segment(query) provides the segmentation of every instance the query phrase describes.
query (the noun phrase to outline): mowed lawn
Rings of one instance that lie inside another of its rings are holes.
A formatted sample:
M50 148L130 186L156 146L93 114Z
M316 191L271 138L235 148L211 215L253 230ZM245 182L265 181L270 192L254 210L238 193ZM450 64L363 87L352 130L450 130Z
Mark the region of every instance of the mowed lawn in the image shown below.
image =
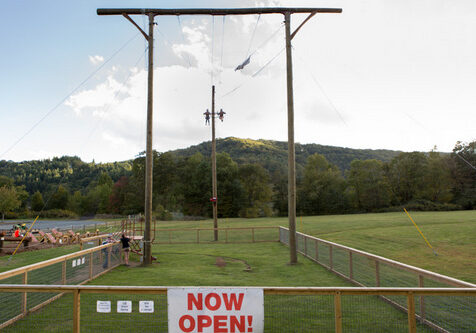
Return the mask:
M264 243L232 244L154 244L152 253L161 261L148 267L140 267L136 262L130 267L121 266L91 282L96 285L210 286L350 286L348 283L300 254L298 265L289 265L289 248L277 242ZM476 248L476 212L453 212L410 213L439 255L435 257L407 216L402 213L323 216L298 218L298 231L451 276L473 282L476 270L473 258ZM305 325L301 331L333 331L333 302L331 298L322 296L317 302L294 296L276 296L265 298L267 331L291 331L298 325ZM405 315L375 297L361 297L356 304L350 296L344 304L344 319L349 327L356 325L354 331L407 331ZM95 306L97 300L109 299L113 301L125 297L117 295L82 295L82 331L110 330L127 331L139 328L145 319L139 314L134 314L134 319L117 314L103 317L96 313ZM20 321L4 331L28 331L34 326L37 331L62 331L72 323L70 296L61 299ZM287 226L287 218L265 218L261 219L223 219L219 221L219 227ZM212 226L212 220L189 222L160 222L157 226L163 230L175 228L208 228ZM166 331L166 307L161 305L159 331ZM166 296L155 296L157 304L166 304ZM14 261L20 260L29 253L20 253ZM140 296L128 295L136 303ZM57 318L58 310L65 314L61 319ZM51 257L51 252L45 252L45 256ZM425 327L419 326L419 330L426 331ZM269 229L268 233L278 233ZM315 308L316 304L323 308Z
M360 214L301 217L297 217L297 230L304 233L392 259L476 284L476 211L436 212L410 212L412 217L436 252L436 257L405 213L397 213ZM257 219L219 219L219 227L288 226L288 218L259 218ZM211 220L184 222L180 221L158 222L157 227L166 229L175 228L209 228L214 225ZM154 248L155 253L160 253L164 247L159 246Z
M351 286L346 282L322 267L301 256L298 265L289 265L288 248L278 243L268 243L240 244L218 244L154 245L153 254L159 256L160 262L147 267L132 265L131 267L121 266L89 283L96 285L144 285L167 286ZM131 294L81 294L81 332L114 332L148 331L167 332L167 299L165 295L135 295L132 291ZM334 302L332 296L267 295L264 300L265 316L265 332L334 332ZM407 332L407 315L374 296L343 296L343 315L344 327L352 331L368 332L374 330L392 332ZM5 332L58 332L69 331L72 326L72 296L68 294L60 299L4 329ZM132 300L134 309L131 314L126 315L117 313L114 308L109 314L96 313L96 302L100 301L111 301L114 307L117 300ZM138 302L145 299L152 300L156 303L156 311L153 316L139 313L137 306ZM428 328L418 324L419 332L430 332Z

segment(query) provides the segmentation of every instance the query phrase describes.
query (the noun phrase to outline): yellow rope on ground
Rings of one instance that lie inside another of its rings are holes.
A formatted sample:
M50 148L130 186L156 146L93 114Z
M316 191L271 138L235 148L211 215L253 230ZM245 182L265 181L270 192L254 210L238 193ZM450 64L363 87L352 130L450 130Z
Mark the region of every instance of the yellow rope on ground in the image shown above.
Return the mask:
M431 248L435 255L437 255L437 254L427 239L423 234L422 232L412 218L408 212L404 207L403 209L414 225L429 247Z

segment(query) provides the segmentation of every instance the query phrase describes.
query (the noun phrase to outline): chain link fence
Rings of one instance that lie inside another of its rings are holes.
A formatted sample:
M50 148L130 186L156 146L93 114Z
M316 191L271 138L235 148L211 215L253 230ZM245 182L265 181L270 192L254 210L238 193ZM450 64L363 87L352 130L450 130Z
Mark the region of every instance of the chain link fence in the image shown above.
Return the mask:
M476 285L415 267L348 247L297 232L296 237L296 245L297 251L336 274L358 286L367 287L401 287L412 288L419 287L446 288L450 287L475 288ZM476 317L474 313L476 303L474 299L421 296L415 299L416 314L418 321L438 331L449 331L468 332L476 329ZM390 295L381 297L384 301L405 312L407 311L407 297ZM280 242L289 246L289 229L280 226ZM467 315L473 313L472 318Z
M474 302L476 295L476 289L470 288L435 289L415 288L296 288L285 287L276 288L264 287L264 332L433 332L434 328L417 321L415 310L415 301L420 297L454 299L460 304L464 302ZM112 331L117 332L168 332L168 310L167 287L67 286L0 285L0 293L9 295L12 303L17 302L25 292L50 293L63 294L60 299L22 318L3 327L2 332L104 332ZM475 329L467 320L476 315L476 309L472 307L469 312L462 312L451 320L456 324L450 328L449 332L470 332ZM407 314L398 310L392 305L382 301L382 297L389 298L398 295L406 299L410 309ZM467 321L462 327L460 321Z
M111 243L94 248L81 251L31 265L9 271L0 274L0 285L22 284L39 285L78 285L83 284L106 272L119 265L121 261L120 243ZM9 325L10 322L27 315L60 298L63 294L55 292L39 292L34 291L14 294L10 293L0 293L0 302L1 306L0 315L0 329Z

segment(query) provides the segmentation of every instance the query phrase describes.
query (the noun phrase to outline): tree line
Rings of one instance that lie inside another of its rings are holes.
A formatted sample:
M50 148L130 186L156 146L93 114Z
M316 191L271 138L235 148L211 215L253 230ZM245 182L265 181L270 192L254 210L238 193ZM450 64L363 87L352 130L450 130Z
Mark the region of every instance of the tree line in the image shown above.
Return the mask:
M434 210L474 209L476 205L476 141L468 143L458 142L451 154L441 154L434 151L427 153L418 152L400 153L388 161L373 159L354 159L347 170L343 170L319 153L309 154L304 164L298 164L297 177L297 210L299 215L310 215L389 211L399 209L403 205L411 209ZM57 163L66 163L67 167L60 169L58 178L64 180L38 188L22 184L21 180L0 175L0 212L8 217L20 217L34 214L43 209L45 216L90 216L98 214L111 214L126 215L144 212L144 183L145 157L141 155L132 161L94 167L94 172L86 172L87 177L81 180L83 186L73 185L65 180L77 177L81 170L73 167L70 158L55 159ZM219 217L252 217L278 215L287 216L287 166L271 164L269 159L236 162L228 153L217 153L218 209ZM211 194L211 163L209 157L198 151L189 156L172 152L160 153L154 152L153 181L153 207L155 215L161 219L181 218L185 216L196 217L210 217L212 213L210 200ZM78 160L73 158L77 166L85 167Z

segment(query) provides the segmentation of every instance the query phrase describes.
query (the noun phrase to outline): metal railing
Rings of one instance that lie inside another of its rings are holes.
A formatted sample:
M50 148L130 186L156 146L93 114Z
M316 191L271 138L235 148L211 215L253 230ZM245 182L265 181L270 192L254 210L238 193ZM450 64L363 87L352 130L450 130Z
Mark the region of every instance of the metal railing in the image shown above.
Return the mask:
M121 260L120 249L120 243L112 243L80 251L30 265L0 273L0 285L11 284L60 285L83 284L105 273L119 265ZM0 294L0 304L2 304L2 308L0 312L0 330L31 312L35 311L61 297L61 294L55 293L25 293L13 297L7 294Z
M246 243L269 242L276 242L280 241L276 232L280 227L232 227L230 228L217 228L218 234L218 241L214 241L214 228L185 228L163 229L157 229L154 244L189 244L194 243L198 244L203 243Z
M450 287L469 288L476 288L475 284L470 283L399 262L301 233L296 232L296 243L297 251L325 268L357 286L366 287L413 287L446 288ZM469 318L463 317L460 322L455 322L455 318L459 318L459 314L469 311L476 306L474 302L468 304L452 298L445 299L447 311L440 311L440 299L436 305L433 298L429 298L422 294L415 302L416 310L416 318L422 323L438 331L452 331L457 330L462 321L469 321L476 328L476 316ZM404 297L390 295L381 297L386 301L402 311L407 311L408 305ZM287 245L289 232L288 228L280 227L280 242Z
M428 328L417 321L416 302L420 297L430 297L441 300L448 297L462 299L476 305L476 288L445 288L327 288L313 287L309 288L289 287L258 287L264 290L265 332L313 332L317 331L332 332L344 332L348 331L365 332L373 331L412 332L428 331ZM18 296L35 293L59 294L65 296L39 313L33 313L7 327L3 326L4 332L33 331L39 332L53 330L80 332L115 331L119 332L142 331L167 332L167 293L168 287L108 286L61 286L29 285L0 285L1 295L9 294ZM131 301L131 313L120 313L112 305L108 313L101 313L97 307L98 302L108 301L114 305L116 301ZM408 311L404 314L374 296L388 297L401 297L406 300ZM153 313L141 313L138 309L140 300L151 301L155 303ZM453 332L469 332L475 328L468 321ZM476 310L474 306L465 316L476 315ZM442 302L442 311L446 307Z

